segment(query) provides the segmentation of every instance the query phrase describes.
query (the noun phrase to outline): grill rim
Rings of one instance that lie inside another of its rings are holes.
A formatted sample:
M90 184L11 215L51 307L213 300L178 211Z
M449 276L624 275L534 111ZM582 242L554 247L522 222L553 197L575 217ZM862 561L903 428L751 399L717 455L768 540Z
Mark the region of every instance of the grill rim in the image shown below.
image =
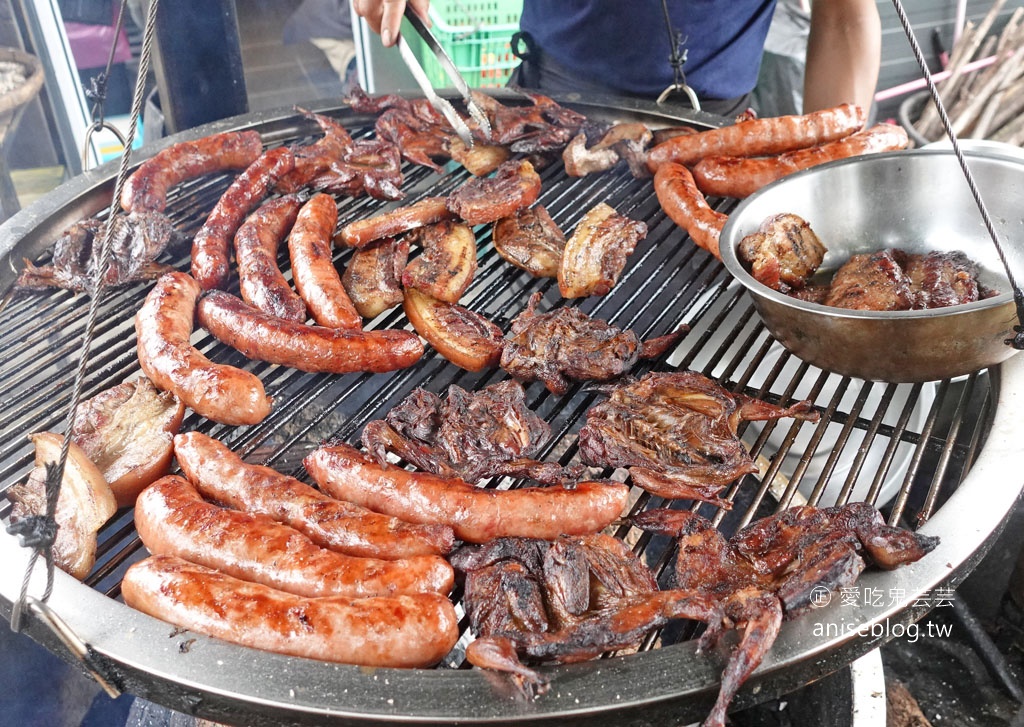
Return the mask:
M134 693L182 711L231 722L243 712L247 724L277 723L281 719L314 724L438 724L454 722L492 725L557 720L560 724L648 722L658 716L701 718L717 692L721 660L696 654L696 643L688 642L633 655L544 669L554 680L550 694L535 702L519 702L496 695L493 677L477 669L370 670L259 652L192 633L171 638L174 627L138 612L58 571L50 605L94 650L112 679ZM1012 412L1019 408L1024 362L1017 357L990 371L996 404L987 440L962 484L921 529L922 533L942 536L942 544L924 560L893 573L867 572L857 584L865 588L912 584L905 601L885 608L859 607L851 624L910 624L929 609L912 605L917 596L940 585L957 585L991 547L1024 487L1024 482L993 493L984 489L986 481L1012 482L1011 464L1022 448L1014 445ZM843 638L816 638L810 615L784 624L778 641L735 700L734 709L762 701L843 666L878 645L884 638L860 637L853 631ZM63 184L0 227L0 251L9 262L0 275L0 291L15 259L34 257L52 242L52 231L75 221L113 188L114 162ZM267 144L306 125L291 108L226 119L178 134L142 151L145 156L177 141L226 130L259 127ZM0 538L0 610L7 617L19 590L28 553L5 533ZM569 106L590 113L644 114L643 103L602 106L555 98ZM72 659L38 620L30 617L25 632L65 659ZM819 613L837 623L845 623L835 604ZM338 108L325 100L305 107L330 114ZM187 654L178 653L179 643L194 640ZM405 703L417 706L419 714L401 712ZM41 591L38 568L30 592ZM688 120L656 111L667 122ZM356 124L369 117L354 115L345 118ZM964 533L964 522L975 526Z

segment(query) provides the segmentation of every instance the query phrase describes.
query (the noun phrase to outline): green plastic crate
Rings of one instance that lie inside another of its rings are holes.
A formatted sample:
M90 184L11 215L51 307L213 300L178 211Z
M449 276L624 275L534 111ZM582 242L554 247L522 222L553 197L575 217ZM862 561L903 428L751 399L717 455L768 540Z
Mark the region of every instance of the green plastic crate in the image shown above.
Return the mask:
M510 43L512 35L518 30L523 0L433 0L428 8L433 32L471 88L503 87L520 61L512 53ZM438 88L452 87L452 83L438 61L405 20L402 33L421 62L432 84Z

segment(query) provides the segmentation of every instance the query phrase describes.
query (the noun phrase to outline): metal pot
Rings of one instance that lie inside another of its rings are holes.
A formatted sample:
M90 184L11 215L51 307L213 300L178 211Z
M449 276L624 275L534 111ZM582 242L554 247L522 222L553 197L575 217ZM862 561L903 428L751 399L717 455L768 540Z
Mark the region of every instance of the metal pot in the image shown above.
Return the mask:
M730 215L721 235L721 256L726 267L748 290L768 331L799 358L819 367L856 378L893 382L921 382L965 375L1006 360L1016 351L1005 343L1017 321L1008 278L953 152L942 150L917 150L880 154L832 162L791 175L764 188L742 202ZM834 270L852 255L895 246L914 252L962 250L980 266L979 280L1000 292L995 296L975 303L930 310L889 312L850 311L802 301L770 289L755 280L737 259L736 248L743 237L755 231L768 216L785 212L795 213L806 219L828 249L821 268ZM968 161L1017 280L1024 270L1024 161L969 153Z

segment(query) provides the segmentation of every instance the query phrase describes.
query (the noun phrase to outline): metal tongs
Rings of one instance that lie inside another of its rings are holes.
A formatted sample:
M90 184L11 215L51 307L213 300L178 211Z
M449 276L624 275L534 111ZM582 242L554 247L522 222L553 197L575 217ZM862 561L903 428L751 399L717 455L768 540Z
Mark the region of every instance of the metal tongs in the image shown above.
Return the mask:
M434 54L464 100L469 114L477 124L485 139L490 139L492 135L490 123L483 111L472 97L469 87L452 60L422 19L407 4L404 14L412 26L423 39ZM437 94L419 61L400 33L396 43L403 60L427 99L436 110L443 115L453 128L458 136L467 147L473 146L474 141L468 125L458 114L450 102Z

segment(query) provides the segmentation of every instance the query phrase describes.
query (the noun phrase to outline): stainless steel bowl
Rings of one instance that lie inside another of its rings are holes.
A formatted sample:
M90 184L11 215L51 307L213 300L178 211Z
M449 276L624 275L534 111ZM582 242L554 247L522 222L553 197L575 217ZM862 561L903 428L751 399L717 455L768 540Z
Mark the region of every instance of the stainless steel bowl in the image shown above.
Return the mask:
M1017 352L1005 343L1017 321L1008 278L954 154L945 150L917 150L880 154L833 162L791 175L765 187L739 204L729 216L721 235L721 256L726 267L749 291L768 331L796 356L819 367L853 377L890 382L922 382L964 375L1001 362ZM828 249L822 269L835 269L852 255L896 246L913 252L962 250L980 265L980 280L1000 294L976 303L922 311L880 312L850 311L797 300L758 283L735 257L738 243L771 215L792 212L806 219ZM969 152L967 160L997 231L1015 279L1024 283L1024 161Z

